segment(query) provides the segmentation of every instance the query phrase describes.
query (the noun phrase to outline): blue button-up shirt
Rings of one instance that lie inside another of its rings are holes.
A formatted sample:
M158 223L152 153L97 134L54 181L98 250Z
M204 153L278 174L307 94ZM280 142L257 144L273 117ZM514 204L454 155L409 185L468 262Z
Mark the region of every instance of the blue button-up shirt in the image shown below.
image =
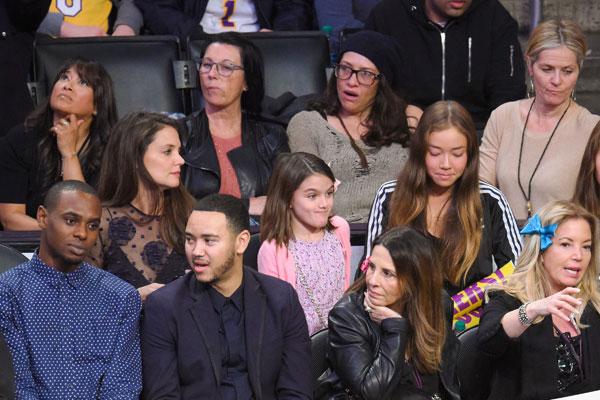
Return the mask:
M47 265L34 255L32 260L13 268L0 276L0 330L4 335L14 360L17 399L138 399L141 388L141 368L139 334L140 297L132 286L107 272L83 262L74 272L63 273Z

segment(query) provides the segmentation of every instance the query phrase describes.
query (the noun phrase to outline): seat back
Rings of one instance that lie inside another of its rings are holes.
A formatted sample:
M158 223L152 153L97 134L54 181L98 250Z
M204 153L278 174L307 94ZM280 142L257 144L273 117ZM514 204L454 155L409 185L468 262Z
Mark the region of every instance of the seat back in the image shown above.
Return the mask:
M326 328L313 334L310 339L311 341L311 369L313 377L313 387L316 387L317 379L328 369L327 354L329 337L328 339L328 329Z
M15 266L27 261L28 261L28 258L18 251L11 247L0 243L0 273L4 272Z
M112 77L119 118L133 111L149 111L173 113L186 113L186 94L183 89L177 89L174 68L174 63L181 59L178 37L170 36L137 36L131 37L56 38L39 37L34 44L34 76L36 92L34 94L38 103L52 92L51 84L57 73L66 60L76 58L83 58L100 62Z
M296 32L280 31L276 32L263 32L245 33L244 36L254 43L261 51L263 56L265 75L265 95L275 99L286 92L290 92L296 96L301 96L310 94L321 93L326 89L326 69L329 64L329 50L327 37L323 33L310 31ZM193 34L188 41L188 56L194 60L200 59L202 47L207 38L207 34Z
M492 362L487 356L479 351L477 345L477 336L478 326L477 326L460 333L458 336L461 346L458 359L458 373L460 384L461 399L466 400L483 400L487 399L490 393L492 374Z

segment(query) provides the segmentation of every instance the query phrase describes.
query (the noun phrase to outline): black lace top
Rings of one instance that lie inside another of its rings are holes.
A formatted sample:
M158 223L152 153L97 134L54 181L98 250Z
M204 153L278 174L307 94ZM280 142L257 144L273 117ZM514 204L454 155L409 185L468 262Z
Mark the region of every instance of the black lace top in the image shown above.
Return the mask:
M160 236L160 217L147 215L130 205L122 207L104 207L98 240L89 257L90 262L116 275L137 288L153 283L169 283L186 272L187 262L185 256L173 250Z

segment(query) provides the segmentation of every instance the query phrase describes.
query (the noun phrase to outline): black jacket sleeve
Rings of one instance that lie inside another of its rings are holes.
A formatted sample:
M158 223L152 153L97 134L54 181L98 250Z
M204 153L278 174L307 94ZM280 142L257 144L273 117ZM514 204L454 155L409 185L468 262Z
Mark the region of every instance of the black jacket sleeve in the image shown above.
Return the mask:
M485 92L490 111L502 104L507 102L524 98L526 93L524 59L518 39L518 27L517 23L499 2L495 8L494 20L489 22L493 25L493 48L490 49L491 55L489 66L489 71L486 77L485 86Z
M503 356L510 346L511 340L507 335L502 326L501 321L505 314L517 308L522 304L518 300L502 291L494 291L489 294L490 300L484 307L483 313L480 322L480 326L478 330L478 348L484 353L495 358L499 358Z
M370 322L364 311L351 302L351 296L345 296L330 313L329 320L330 360L333 368L345 385L355 394L366 400L375 400L387 398L388 392L396 387L400 379L404 362L406 342L409 328L408 321L403 318L392 318L384 320L381 325L381 335L379 340L371 334L368 326Z

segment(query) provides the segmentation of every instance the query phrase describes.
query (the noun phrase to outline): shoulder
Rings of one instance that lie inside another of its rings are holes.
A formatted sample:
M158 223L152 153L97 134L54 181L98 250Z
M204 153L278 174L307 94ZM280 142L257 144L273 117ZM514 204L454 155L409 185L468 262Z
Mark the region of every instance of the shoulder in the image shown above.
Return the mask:
M301 111L293 116L290 120L287 130L289 135L305 135L314 136L314 129L322 129L326 126L327 122L318 111Z
M492 111L491 116L490 114L490 119L495 118L502 118L508 115L510 115L514 117L515 113L519 112L521 101L528 101L527 99L525 100L519 100L508 102L502 104Z
M379 202L382 203L386 201L395 190L397 182L397 180L392 180L384 183L380 186L376 193L375 200L375 202Z
M350 229L349 224L345 219L339 216L335 215L331 217L330 221L334 228L343 230L345 231Z
M491 204L489 205L499 204L504 207L508 206L508 202L505 197L503 193L496 187L482 180L479 180L479 187L481 199L483 204L486 205Z
M26 282L31 281L29 277L32 272L31 267L31 263L27 261L16 266L11 268L7 271L1 274L0 275L0 292L12 291L19 287L22 282Z
M137 293L137 291L131 284L100 268L84 262L80 268L85 268L87 278L94 287L98 291L116 299L125 299Z
M253 129L262 129L268 132L285 132L285 125L274 119L262 115L250 113L243 113L247 121Z
M281 279L261 273L248 267L244 267L244 274L247 275L244 279L244 292L249 291L260 293L266 297L269 308L274 311L279 312L285 312L300 306L298 298L295 290L291 284Z
M586 129L591 131L600 120L600 116L592 113L586 108L574 102L575 107L576 123Z
M329 315L330 323L337 325L343 324L351 320L364 319L366 318L363 306L362 307L363 295L357 292L353 292L342 295L342 297L331 310Z

